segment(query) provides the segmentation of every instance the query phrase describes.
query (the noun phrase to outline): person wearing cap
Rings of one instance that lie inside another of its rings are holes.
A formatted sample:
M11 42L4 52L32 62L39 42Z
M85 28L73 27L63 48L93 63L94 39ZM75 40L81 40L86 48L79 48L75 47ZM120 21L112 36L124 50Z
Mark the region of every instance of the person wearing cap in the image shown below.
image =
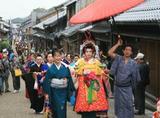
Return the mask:
M2 51L3 53L7 53L8 55L8 53L7 49L3 49Z
M135 92L135 100L134 98L135 102L135 110L136 108L135 114L140 115L144 115L145 113L145 89L146 87L149 83L149 65L147 64L146 63L144 59L144 54L142 53L138 53L136 57L134 58L137 62L139 70L140 75L141 77L141 81L139 81L136 87Z

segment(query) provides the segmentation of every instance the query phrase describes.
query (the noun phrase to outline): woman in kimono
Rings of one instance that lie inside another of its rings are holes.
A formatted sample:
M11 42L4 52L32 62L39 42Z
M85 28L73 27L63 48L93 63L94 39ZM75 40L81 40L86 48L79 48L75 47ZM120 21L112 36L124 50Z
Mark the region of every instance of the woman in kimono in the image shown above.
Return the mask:
M10 68L11 72L13 81L13 86L14 90L13 93L18 93L20 88L20 77L21 75L16 76L15 74L15 70L18 69L22 70L23 68L22 64L20 64L18 57L14 56L12 61L10 62L11 70Z
M76 72L78 84L77 94L75 107L75 111L80 113L82 114L82 118L96 118L96 112L107 111L109 106L109 105L106 94L103 81L106 77L102 68L101 69L101 64L95 57L94 59L95 47L92 43L89 43L85 45L83 49L84 58L82 58L79 60L78 60L76 68Z
M30 73L30 69L33 64L34 66L35 60L35 54L31 53L33 54L29 55L25 58L25 62L23 66L22 73L23 73L22 76L21 76L25 83L25 97L29 99L28 89L26 88L30 88L30 84L31 86L30 82L31 84L33 80L32 78L33 78L32 74L34 73Z
M43 69L44 74L45 76L47 71L52 65L53 63L53 57L52 52L48 52L46 56L46 61L48 61L44 64ZM45 98L44 103L44 108L43 113L44 111L45 118L49 118L47 117L51 116L51 106L49 102L48 96L49 95L44 93ZM43 79L44 82L45 77L44 75Z
M54 62L52 66L49 69L46 74L45 81L44 79L43 86L44 92L48 94L49 96L49 102L50 100L53 116L53 118L65 118L67 117L66 112L67 110L66 105L68 97L70 93L68 92L73 91L74 91L74 86L71 77L69 69L64 65L61 62L62 58L61 56L61 52L58 50L54 50L53 53Z
M52 66L53 62L53 57L52 52L48 52L47 57L46 55L47 61L47 63L46 63L48 67L48 69Z
M48 69L52 66L53 62L53 59L52 52L48 52L46 56L46 62L47 63L43 64L43 68L42 68L44 72L45 73L46 73ZM45 77L44 76L44 78L45 78Z
M42 79L41 81L42 77L41 73L42 73L44 69L43 68L43 63L42 65L43 60L41 55L37 55L36 60L36 62L35 63L31 65L30 72L31 73L33 73L31 77L29 78L29 82L30 82L28 86L27 87L28 92L31 104L31 108L34 109L36 114L40 113L41 112L42 112L44 104L44 97L41 90L43 89L40 89L42 85L41 86ZM38 83L37 87L35 87L36 83L35 85L36 82L37 80L37 85Z

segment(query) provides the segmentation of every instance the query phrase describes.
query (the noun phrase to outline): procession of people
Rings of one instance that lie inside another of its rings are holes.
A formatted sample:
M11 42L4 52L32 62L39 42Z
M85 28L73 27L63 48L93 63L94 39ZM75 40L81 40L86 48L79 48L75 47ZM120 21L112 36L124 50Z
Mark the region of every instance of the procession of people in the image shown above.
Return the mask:
M101 53L97 54L97 46L92 39L86 39L83 43L81 49L80 48L81 55L76 54L73 56L69 52L63 59L63 51L58 49L53 49L48 51L45 56L42 54L36 53L32 53L26 57L23 64L18 60L18 55L14 54L10 60L9 55L6 49L2 52L0 65L1 69L0 93L6 92L10 92L8 82L8 77L10 72L13 79L13 86L14 90L13 93L18 94L20 87L20 77L24 80L25 84L25 88L26 96L30 102L30 108L34 110L35 114L43 114L47 112L51 113L47 115L47 117L58 118L67 118L67 102L72 102L73 109L76 113L80 114L82 118L108 118L108 111L110 110L109 101L110 98L114 98L115 117L120 118L134 118L134 114L142 115L145 114L145 106L144 102L145 98L144 91L145 93L145 88L149 83L149 66L144 60L144 53L138 53L134 60L130 57L133 53L133 47L130 45L124 45L123 44L123 40L119 37L116 44L108 51L108 56L113 59L110 69L108 67L109 60ZM123 56L116 53L117 48L123 45ZM111 91L110 78L114 83L114 91ZM135 108L137 111L134 110L134 105L135 103Z

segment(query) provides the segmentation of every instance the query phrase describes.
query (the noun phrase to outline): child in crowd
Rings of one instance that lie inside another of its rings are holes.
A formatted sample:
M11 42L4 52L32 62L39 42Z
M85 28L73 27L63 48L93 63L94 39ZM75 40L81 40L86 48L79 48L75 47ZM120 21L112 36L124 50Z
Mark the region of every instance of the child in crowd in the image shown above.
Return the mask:
M160 118L160 99L159 97L157 104L157 112L156 110L153 114L153 117L151 118Z

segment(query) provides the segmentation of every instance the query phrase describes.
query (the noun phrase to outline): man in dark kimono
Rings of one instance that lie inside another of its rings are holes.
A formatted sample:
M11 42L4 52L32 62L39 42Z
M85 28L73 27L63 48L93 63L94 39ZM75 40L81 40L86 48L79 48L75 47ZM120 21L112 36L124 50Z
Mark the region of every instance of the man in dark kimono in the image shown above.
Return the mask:
M108 51L109 56L111 56L114 60L114 61L111 68L110 73L115 76L115 82L114 84L115 90L114 94L115 98L115 114L117 117L118 118L134 118L134 114L133 97L133 89L135 88L137 81L140 81L140 77L136 62L135 61L131 59L132 52L132 48L130 45L126 45L123 50L123 56L121 56L115 53L116 49L120 46L122 45L122 40L119 38L118 42Z
M137 111L136 110L135 114L140 115L144 115L145 113L145 90L146 86L150 83L149 74L149 70L150 72L149 66L144 60L144 54L140 53L138 53L135 59L136 59L138 65L141 78L141 79L140 83L139 81L137 85L134 94L135 92L135 108Z
M43 110L44 100L44 96L40 96L38 93L38 90L35 89L34 86L36 80L35 79L34 77L33 79L33 74L32 75L31 77L30 75L30 79L29 77L27 81L29 82L26 82L27 86L27 88L31 104L31 108L35 110L35 113L39 113ZM43 56L39 55L36 57L36 61L32 66L31 64L30 73L41 73L43 69L42 67L43 67L42 61L42 57ZM38 84L40 84L39 81Z

